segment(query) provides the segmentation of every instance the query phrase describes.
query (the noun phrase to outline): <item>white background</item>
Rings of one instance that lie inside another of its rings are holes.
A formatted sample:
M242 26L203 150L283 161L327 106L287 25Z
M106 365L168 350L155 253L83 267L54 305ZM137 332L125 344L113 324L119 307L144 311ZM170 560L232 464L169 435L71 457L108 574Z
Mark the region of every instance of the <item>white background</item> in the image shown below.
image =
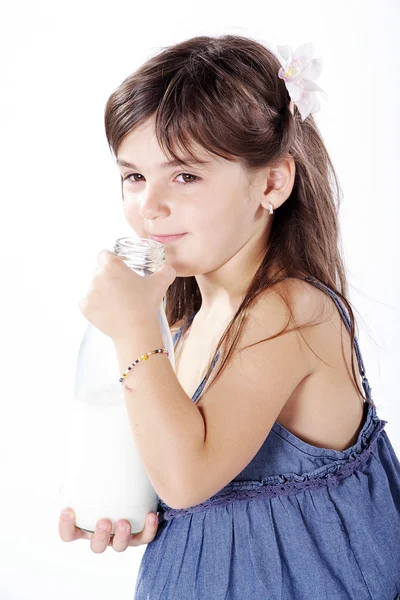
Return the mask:
M109 547L102 555L91 552L87 540L67 544L58 537L58 491L64 457L65 427L73 386L76 355L87 322L77 306L90 284L99 250L111 248L116 238L133 234L123 218L119 174L107 145L103 125L104 108L109 95L131 73L163 47L197 35L242 34L271 45L313 43L325 66L317 83L329 94L316 118L340 178L344 196L340 216L352 300L359 329L359 341L379 416L387 421L386 430L399 457L400 449L398 366L400 357L399 280L399 134L398 102L399 18L396 1L278 2L188 2L138 3L116 0L107 3L83 0L27 2L3 2L0 19L1 219L1 341L2 391L0 407L0 521L0 600L131 599L144 546L117 553Z

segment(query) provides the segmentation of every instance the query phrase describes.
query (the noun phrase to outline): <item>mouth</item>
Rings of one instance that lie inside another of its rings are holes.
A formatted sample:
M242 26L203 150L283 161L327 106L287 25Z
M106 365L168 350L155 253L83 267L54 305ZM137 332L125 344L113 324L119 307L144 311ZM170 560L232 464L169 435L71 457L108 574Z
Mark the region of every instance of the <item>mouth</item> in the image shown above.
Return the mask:
M187 234L185 233L181 233L183 234L166 235L162 236L156 235L150 235L149 233L149 236L152 240L157 241L161 243L167 243L175 241L181 238Z

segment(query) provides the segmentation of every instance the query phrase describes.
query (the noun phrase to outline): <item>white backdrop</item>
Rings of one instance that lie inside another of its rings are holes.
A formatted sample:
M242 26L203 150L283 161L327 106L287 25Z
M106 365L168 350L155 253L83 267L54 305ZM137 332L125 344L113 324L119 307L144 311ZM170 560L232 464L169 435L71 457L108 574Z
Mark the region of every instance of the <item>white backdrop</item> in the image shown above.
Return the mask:
M220 1L145 3L84 1L57 2L24 0L2 4L0 20L1 68L0 118L1 122L1 337L2 391L0 407L0 600L8 600L131 599L144 546L116 554L111 547L101 554L92 553L86 540L65 544L58 535L60 469L65 459L65 420L72 394L76 356L87 323L77 304L87 293L100 249L111 248L116 238L133 234L123 218L119 174L108 148L103 127L104 107L110 93L132 72L162 47L198 35L244 34L271 45L313 43L325 66L317 83L329 94L316 118L342 184L341 227L352 300L359 329L359 341L378 414L387 421L386 430L399 457L400 449L398 366L400 358L399 195L397 184L400 163L398 106L399 14L396 0L319 2Z

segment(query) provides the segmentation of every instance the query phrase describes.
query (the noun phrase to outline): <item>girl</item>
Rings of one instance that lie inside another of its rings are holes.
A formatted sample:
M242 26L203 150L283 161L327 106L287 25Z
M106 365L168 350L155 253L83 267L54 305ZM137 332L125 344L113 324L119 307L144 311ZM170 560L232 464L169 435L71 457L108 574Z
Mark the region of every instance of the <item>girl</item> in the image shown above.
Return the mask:
M320 62L310 60L308 43L293 56L285 51L286 70L272 51L250 38L228 35L217 37L199 36L165 49L144 64L112 93L105 108L105 131L121 172L124 217L140 237L155 238L165 244L166 260L178 274L166 291L165 306L169 323L175 334L176 374L170 374L165 357L151 357L137 376L139 387L153 384L155 404L159 396L175 419L160 424L154 411L154 440L136 437L143 459L159 497L159 528L153 541L146 546L136 583L135 600L393 600L400 597L400 464L376 410L357 341L344 265L339 246L339 182L312 114L320 107L315 98ZM126 366L129 354L119 364Z

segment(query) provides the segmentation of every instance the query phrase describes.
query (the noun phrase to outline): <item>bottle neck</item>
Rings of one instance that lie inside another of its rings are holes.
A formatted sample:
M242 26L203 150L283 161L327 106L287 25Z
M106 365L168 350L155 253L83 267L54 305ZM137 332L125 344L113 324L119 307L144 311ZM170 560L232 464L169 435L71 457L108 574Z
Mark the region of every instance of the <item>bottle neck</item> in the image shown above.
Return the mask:
M159 270L165 262L165 249L163 245L157 241L144 238L134 237L125 237L116 239L113 253L120 258L132 269L140 275L145 276L155 272Z

